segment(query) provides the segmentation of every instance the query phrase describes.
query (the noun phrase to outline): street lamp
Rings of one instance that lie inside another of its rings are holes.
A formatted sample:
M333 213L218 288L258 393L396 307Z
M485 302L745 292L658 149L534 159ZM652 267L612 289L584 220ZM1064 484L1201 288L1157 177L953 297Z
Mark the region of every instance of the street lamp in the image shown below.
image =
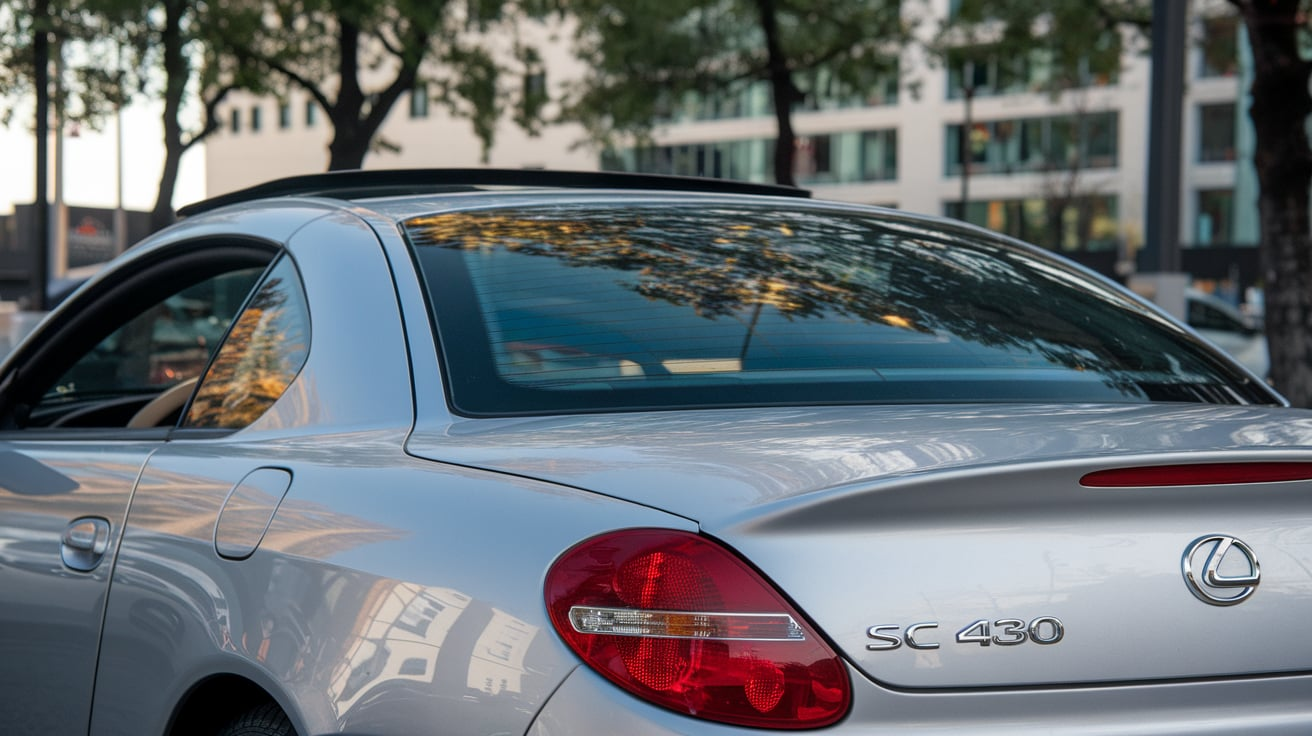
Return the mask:
M972 155L971 146L971 134L973 125L972 116L972 106L975 90L974 77L975 73L973 60L966 60L963 65L961 83L961 89L964 102L964 121L960 131L959 140L959 150L961 170L960 181L961 186L960 197L960 209L962 221L968 221L967 209L969 198L969 188L970 168Z

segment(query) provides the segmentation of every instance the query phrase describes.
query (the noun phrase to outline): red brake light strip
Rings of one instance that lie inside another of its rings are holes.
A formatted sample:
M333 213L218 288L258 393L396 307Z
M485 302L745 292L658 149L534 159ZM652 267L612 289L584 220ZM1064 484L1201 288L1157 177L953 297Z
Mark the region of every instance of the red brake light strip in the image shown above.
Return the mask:
M1082 477L1080 482L1082 486L1106 488L1192 486L1199 485L1219 485L1312 480L1312 462L1257 462L1245 463L1183 464L1110 469L1089 473Z

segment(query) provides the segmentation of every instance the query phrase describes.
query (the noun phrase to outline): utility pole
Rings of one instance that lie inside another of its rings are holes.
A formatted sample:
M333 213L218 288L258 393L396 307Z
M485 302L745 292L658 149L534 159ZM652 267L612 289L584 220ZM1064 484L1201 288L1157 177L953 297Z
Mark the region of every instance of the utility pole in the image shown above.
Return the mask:
M1139 272L1129 280L1130 287L1178 318L1185 318L1185 292L1189 277L1181 272L1180 221L1182 149L1180 131L1184 130L1183 107L1188 3L1178 0L1153 0L1152 63L1149 128L1149 156L1145 247L1138 260Z
M48 245L50 241L50 215L48 199L49 89L49 0L35 0L34 7L35 33L33 50L35 59L34 78L36 98L35 129L36 161L35 202L36 233L32 243L30 310L43 311L47 308L48 256Z
M64 51L62 39L57 38L53 46L55 75L53 80L56 93L54 103L55 120L54 141L54 201L52 209L51 238L48 244L49 262L47 279L61 279L66 275L68 259L68 219L64 191L65 145L66 113L64 103Z
M1181 133L1183 129L1183 106L1188 3L1177 0L1153 0L1152 61L1149 133L1149 169L1148 173L1145 256L1140 264L1143 271L1176 272L1180 271Z
M124 156L123 106L121 101L115 101L116 152L116 205L113 222L114 240L114 255L122 254L127 246L127 219L124 204ZM122 45L116 45L115 70L116 74L122 75Z

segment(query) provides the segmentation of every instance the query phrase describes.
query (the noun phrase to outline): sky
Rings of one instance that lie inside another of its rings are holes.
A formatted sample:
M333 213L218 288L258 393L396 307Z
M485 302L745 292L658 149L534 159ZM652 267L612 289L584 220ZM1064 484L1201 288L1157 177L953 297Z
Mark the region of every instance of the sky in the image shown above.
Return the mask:
M82 126L76 137L66 133L65 144L64 201L70 206L115 207L117 202L116 122L110 118L98 133ZM161 108L158 104L137 104L123 111L124 149L123 162L124 204L128 209L150 211L156 199L163 160ZM35 146L31 113L16 115L8 128L0 128L0 215L12 213L14 204L31 203L35 197ZM205 198L204 156L202 147L195 147L184 156L174 201L175 207ZM51 167L51 197L53 201L54 173L54 141L50 144Z

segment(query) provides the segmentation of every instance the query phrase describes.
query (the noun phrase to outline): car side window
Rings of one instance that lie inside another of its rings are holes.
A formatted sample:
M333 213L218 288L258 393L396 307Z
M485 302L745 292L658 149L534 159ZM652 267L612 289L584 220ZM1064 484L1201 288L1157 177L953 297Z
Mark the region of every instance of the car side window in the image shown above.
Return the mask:
M284 257L274 265L235 321L228 335L202 379L182 424L186 428L238 429L254 422L279 398L302 368L308 355L310 328L308 310L298 275L291 259Z
M118 327L72 364L40 399L32 413L36 426L122 426L143 399L198 377L207 364L239 308L264 269L248 268L222 273L165 298Z
M1246 331L1246 326L1238 320L1228 315L1224 312L1209 305L1198 301L1191 301L1189 305L1188 323L1193 327L1198 328L1229 332L1242 333Z

